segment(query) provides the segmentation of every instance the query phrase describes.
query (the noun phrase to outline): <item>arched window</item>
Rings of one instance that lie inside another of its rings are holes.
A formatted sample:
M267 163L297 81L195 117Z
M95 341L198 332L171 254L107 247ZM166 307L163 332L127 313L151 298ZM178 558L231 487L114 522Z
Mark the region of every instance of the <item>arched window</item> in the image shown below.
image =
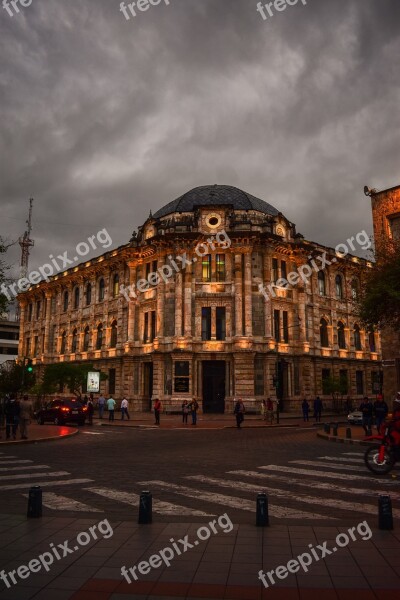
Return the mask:
M64 330L61 336L61 343L60 354L64 355L66 352L66 333Z
M99 282L98 293L98 301L100 302L104 300L105 294L105 283L103 278L101 278Z
M339 349L346 349L345 329L344 323L340 322L338 324L338 343Z
M351 283L351 291L352 297L354 300L358 299L359 295L359 283L357 279L353 279Z
M342 276L338 274L335 279L335 285L336 295L337 299L343 299L343 283Z
M360 329L359 325L356 324L354 327L354 344L355 348L357 351L361 351L362 349L361 340Z
M323 271L319 271L318 274L318 291L320 296L325 296L326 294L326 286L325 275Z
M375 334L372 330L369 334L369 344L370 352L376 353L376 345Z
M91 304L92 294L92 287L90 283L88 283L86 287L85 297L86 299L86 306L88 306Z
M115 274L113 278L113 296L114 298L118 297L119 293L119 275L117 274Z
M96 346L96 350L101 350L103 343L103 325L101 324L99 324L97 328Z
M112 325L111 326L111 333L110 346L111 348L115 348L116 347L118 338L117 321L113 321Z
M72 340L71 351L72 353L76 353L78 350L78 334L77 329L74 329L72 335Z
M325 348L329 347L328 328L328 323L323 317L320 321L320 335L321 347Z
M66 312L68 311L69 296L68 291L65 291L63 297L63 311Z
M74 309L78 309L79 308L80 294L80 290L78 286L77 286L74 291Z
M84 331L83 351L87 352L89 348L90 338L90 331L89 326L87 326Z

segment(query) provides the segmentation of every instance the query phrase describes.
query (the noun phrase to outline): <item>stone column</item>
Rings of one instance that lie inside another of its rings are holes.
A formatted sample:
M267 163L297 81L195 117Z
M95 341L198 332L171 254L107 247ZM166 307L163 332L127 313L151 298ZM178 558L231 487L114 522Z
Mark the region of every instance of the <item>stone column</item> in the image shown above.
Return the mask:
M128 342L133 344L134 340L135 318L137 300L133 296L129 302L123 296L124 301L128 302ZM136 262L128 262L129 272L129 286L132 286L133 291L134 290L133 286L136 282L137 273L137 269Z
M192 277L192 265L188 265L184 272L185 285L184 283L184 301L185 305L184 318L184 337L191 337L192 335Z
M175 278L175 337L182 337L182 304L183 300L182 295L182 274L179 272L177 272Z
M45 323L44 340L44 354L49 354L49 338L51 318L51 302L52 294L50 291L46 291L45 295L46 309Z
M243 336L243 320L242 316L243 304L242 274L242 253L235 253L234 259L234 263L235 295L235 336Z
M248 250L244 255L244 287L245 291L244 295L245 301L245 337L252 337L252 263L252 257L251 250Z

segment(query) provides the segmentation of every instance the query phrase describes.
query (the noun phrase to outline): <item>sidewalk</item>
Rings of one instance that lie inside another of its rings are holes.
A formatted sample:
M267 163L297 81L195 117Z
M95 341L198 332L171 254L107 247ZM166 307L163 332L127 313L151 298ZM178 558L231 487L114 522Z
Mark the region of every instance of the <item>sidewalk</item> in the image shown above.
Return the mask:
M8 589L1 583L0 600L146 600L167 600L172 598L246 600L327 600L396 600L400 592L400 537L398 532L375 530L373 519L369 517L367 525L372 530L372 537L361 539L361 535L343 547L338 547L337 533L350 533L346 527L294 526L273 524L266 528L257 528L254 523L233 526L232 531L219 529L205 541L199 541L199 524L154 523L150 525L137 525L137 511L133 510L130 522L110 522L114 534L106 538L101 536L84 545L79 534L99 523L102 517L84 519L44 517L27 521L25 517L1 515L0 567L3 573L17 572L17 583ZM275 584L266 589L258 578L259 570L267 573L311 550L313 546L319 560L311 561L307 573L302 569L281 579L274 575ZM193 547L171 559L169 568L163 563L148 570L149 558L186 536ZM41 566L39 572L26 574L26 568L19 570L26 578L18 577L18 567L28 564L44 552L48 552L48 563L51 558L51 544L59 548L60 559L55 559L46 572ZM127 582L121 574L121 566L136 567L137 581ZM68 539L70 552L63 558L59 544L65 544ZM331 553L322 558L321 549L325 543ZM360 517L353 524L356 528L364 519ZM205 521L202 531L209 525Z
M6 435L5 428L1 428L0 432L1 434L0 445L6 445L25 444L49 441L72 436L78 433L78 429L74 427L47 425L39 425L33 422L28 429L28 439L24 440L20 439L20 434L18 429L17 434L17 440L7 440Z

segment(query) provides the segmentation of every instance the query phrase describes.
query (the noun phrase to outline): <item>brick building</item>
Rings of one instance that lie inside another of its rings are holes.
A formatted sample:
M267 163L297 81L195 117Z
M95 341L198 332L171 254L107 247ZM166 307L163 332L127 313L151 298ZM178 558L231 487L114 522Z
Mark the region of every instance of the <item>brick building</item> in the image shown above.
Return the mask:
M400 241L400 186L381 191L372 190L368 193L371 195L374 232L375 242L378 249L381 244L385 244L389 240L393 240ZM394 396L396 391L400 391L400 331L392 329L384 328L381 333L383 366L384 380L383 387L386 400L391 400Z
M120 399L125 393L136 411L150 409L152 397L159 397L166 408L179 408L183 399L196 396L204 412L231 411L234 397L243 397L247 408L258 406L262 397L279 395L284 410L298 409L303 396L311 399L318 394L329 404L333 399L328 389L330 380L340 380L353 400L372 393L380 378L380 336L362 331L354 315L354 299L365 271L371 264L350 254L338 259L334 250L306 240L286 217L268 203L231 186L204 186L189 191L151 215L127 244L33 286L20 296L20 357L29 356L40 365L62 361L89 361L109 375L101 390ZM307 264L311 277L292 286L283 285L282 281ZM318 271L319 257L325 254L331 265Z

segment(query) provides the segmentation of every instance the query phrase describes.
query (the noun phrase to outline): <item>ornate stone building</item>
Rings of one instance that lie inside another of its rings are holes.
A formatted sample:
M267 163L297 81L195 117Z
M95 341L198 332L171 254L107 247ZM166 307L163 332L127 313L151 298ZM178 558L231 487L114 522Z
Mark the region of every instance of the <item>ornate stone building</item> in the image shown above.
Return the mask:
M228 186L205 186L191 190L150 216L127 244L33 286L19 297L21 314L19 357L29 356L40 365L62 361L89 362L109 375L101 390L118 398L127 395L136 410L150 409L151 398L159 397L167 410L180 407L183 399L196 396L204 412L231 411L234 397L243 397L248 410L266 396L279 397L285 410L298 408L303 396L311 399L318 394L329 403L331 382L340 380L352 399L371 393L379 378L380 343L378 335L368 334L360 328L354 314L353 300L368 262L349 255L338 259L334 250L305 240L292 223L273 206L236 188ZM297 269L309 276L295 279Z
M393 240L400 241L400 185L386 190L379 191L371 190L367 195L371 195L375 242L377 248L389 240ZM383 383L385 398L391 400L394 396L396 391L400 391L400 331L392 329L386 328L381 331L382 347L383 370L384 376Z

